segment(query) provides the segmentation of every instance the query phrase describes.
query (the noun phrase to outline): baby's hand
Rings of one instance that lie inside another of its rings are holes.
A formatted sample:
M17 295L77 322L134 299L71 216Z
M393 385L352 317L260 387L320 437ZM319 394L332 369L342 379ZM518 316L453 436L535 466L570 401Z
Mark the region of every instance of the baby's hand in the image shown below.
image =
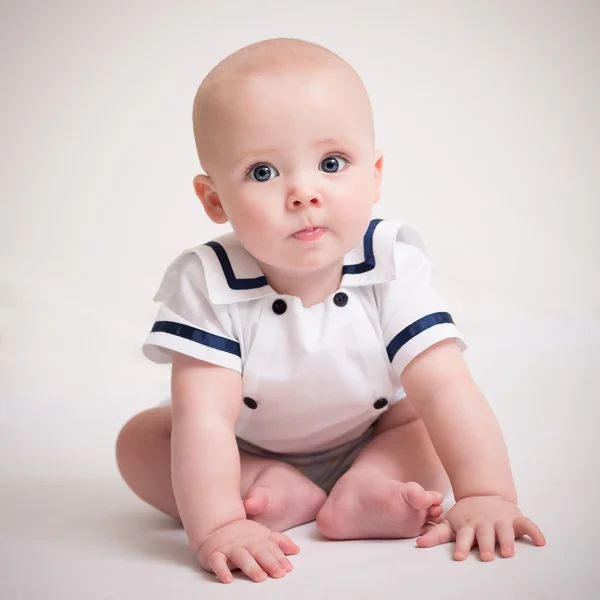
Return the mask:
M514 540L528 534L536 546L544 546L546 541L538 526L523 515L516 504L496 496L464 497L452 507L441 524L435 526L417 540L419 547L430 547L456 540L454 556L455 560L465 560L474 544L478 545L482 562L494 560L496 539L499 543L502 557L507 558L514 556Z
M292 565L285 555L299 553L299 547L284 534L273 532L266 527L254 521L243 519L225 525L208 536L198 551L198 559L200 564L204 569L214 572L223 583L231 583L233 579L231 570L240 569L251 579L257 583L266 580L268 575L275 578L283 577L288 572L292 570Z

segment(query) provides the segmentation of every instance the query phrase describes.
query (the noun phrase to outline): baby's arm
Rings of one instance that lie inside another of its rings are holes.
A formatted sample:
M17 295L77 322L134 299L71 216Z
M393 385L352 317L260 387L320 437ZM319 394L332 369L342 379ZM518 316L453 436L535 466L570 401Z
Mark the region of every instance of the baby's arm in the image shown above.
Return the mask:
M538 546L546 542L535 524L521 515L517 505L517 497L506 447L499 425L488 403L471 376L458 346L450 339L435 345L413 359L404 370L402 377L403 386L411 402L424 421L435 448L449 476L457 504L449 511L445 522L422 537L420 545L433 545L457 539L456 558L464 558L477 538L483 560L492 560L497 537L504 555L511 555L514 547L514 536L528 534Z
M412 360L403 371L402 380L407 396L424 421L435 448L450 478L456 501L469 496L495 495L517 503L517 498L504 439L494 414L482 393L472 378L458 346L450 340L436 344Z
M235 425L239 412L241 397L241 377L238 372L202 362L187 356L173 353L172 378L172 483L179 513L190 543L194 549L198 549L209 534L230 522L246 517L240 494L240 461L235 438Z
M179 513L189 541L202 567L213 572L224 582L232 582L230 568L240 568L254 581L263 581L267 574L277 577L286 573L284 553L297 553L297 548L286 535L273 532L256 522L247 520L240 492L240 459L235 436L235 424L239 414L242 394L240 374L236 371L209 364L181 354L173 353L172 368L172 404L171 465L173 489Z

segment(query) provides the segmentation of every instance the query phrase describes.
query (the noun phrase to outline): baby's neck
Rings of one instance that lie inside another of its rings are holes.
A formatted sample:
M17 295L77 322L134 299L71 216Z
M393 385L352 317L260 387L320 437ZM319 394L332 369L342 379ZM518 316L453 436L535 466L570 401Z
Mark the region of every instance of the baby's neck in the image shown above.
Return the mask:
M304 307L308 307L322 302L330 295L338 289L341 280L343 261L339 262L317 271L296 272L298 271L281 271L273 268L268 265L260 264L271 287L279 294L299 297Z

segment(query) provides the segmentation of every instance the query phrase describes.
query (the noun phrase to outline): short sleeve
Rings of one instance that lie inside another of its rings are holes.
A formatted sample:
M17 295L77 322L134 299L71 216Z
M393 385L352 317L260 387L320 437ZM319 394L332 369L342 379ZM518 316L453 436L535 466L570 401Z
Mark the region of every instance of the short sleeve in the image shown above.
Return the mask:
M201 258L193 251L179 257L167 270L155 299L161 303L154 325L143 346L143 351L146 357L155 362L170 363L173 350L200 360L241 372L241 351L239 342L234 333L228 305L213 305L208 298L204 268Z
M420 237L413 229L399 230L394 249L395 273L395 281L375 286L375 291L387 355L396 373L400 376L411 360L431 346L446 339L455 339L463 352L466 347L447 307L434 291L432 283L432 264L425 252L424 246Z

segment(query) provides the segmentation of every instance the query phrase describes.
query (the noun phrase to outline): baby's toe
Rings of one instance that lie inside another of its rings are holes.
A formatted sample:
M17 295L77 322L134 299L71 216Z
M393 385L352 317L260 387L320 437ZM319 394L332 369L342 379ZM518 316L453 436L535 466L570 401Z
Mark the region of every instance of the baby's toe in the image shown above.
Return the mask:
M269 501L269 497L267 491L256 487L250 490L247 497L243 502L246 513L249 515L255 516L263 512Z
M403 495L404 498L409 505L418 510L425 510L432 506L433 502L433 496L432 492L426 491L422 486L415 482L408 482L404 484Z
M441 505L436 505L434 504L428 509L427 513L429 517L436 518L441 516L443 512L443 509Z
M443 504L444 496L441 492L437 491L432 491L431 493L433 497L433 501L432 504L435 505L439 505Z
M437 516L433 516L429 515L427 517L427 521L431 523L438 524L442 523L445 517L441 514Z

